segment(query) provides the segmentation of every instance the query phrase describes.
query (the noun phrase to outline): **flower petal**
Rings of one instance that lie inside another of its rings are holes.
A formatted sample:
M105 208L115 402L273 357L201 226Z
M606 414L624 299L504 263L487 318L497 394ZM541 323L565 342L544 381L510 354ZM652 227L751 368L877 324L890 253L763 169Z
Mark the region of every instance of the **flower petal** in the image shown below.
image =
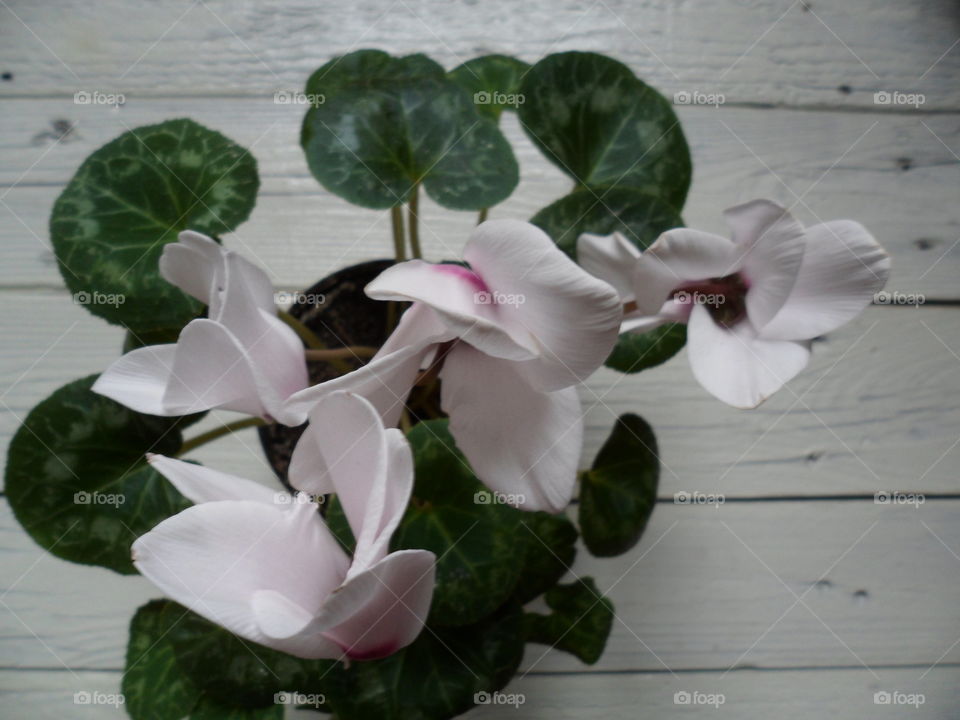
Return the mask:
M495 356L513 359L527 359L535 356L539 349L527 329L506 326L502 317L502 307L489 301L492 297L487 282L472 270L455 264L432 264L419 260L412 260L389 267L365 287L366 295L379 300L415 301L430 306L454 334Z
M177 243L169 243L164 246L159 262L159 272L162 277L206 305L210 305L223 290L224 278L225 248L211 238L198 232L187 230L179 234Z
M761 329L761 336L772 339L810 339L834 330L854 318L872 302L874 295L885 285L890 269L890 258L865 228L857 222L842 220L815 225L806 230L806 247L799 273L790 295L776 316Z
M687 339L688 355L693 374L703 387L716 397L731 406L744 409L756 407L801 371L807 364L810 355L808 345L791 341L769 340L757 337L756 332L746 320L729 329L717 325L704 305L698 305L693 308L688 324Z
M204 617L247 639L302 657L330 657L332 649L327 641L317 636L296 636L282 640L271 638L260 626L253 604L254 594L264 590L275 592L309 612L320 612L328 596L340 584L350 561L320 519L314 504L296 505L288 511L257 502L225 501L196 505L164 521L133 543L134 563L138 570L168 596Z
M175 409L169 409L164 402L164 396L174 364L174 360L177 348L176 343L143 347L129 352L113 362L99 377L92 386L92 390L138 412L154 415L165 416L185 414Z
M451 432L479 478L490 488L515 497L517 505L530 510L562 511L570 501L577 473L583 434L582 412L575 387L552 392L541 392L530 386L517 364L490 357L467 345L458 344L448 354L442 373L441 397L443 409L449 414Z
M318 622L329 627L323 635L339 644L347 658L360 660L373 659L386 656L413 642L421 631L428 615L435 583L435 554L425 550L402 550L390 554L368 569L349 580L329 599Z
M151 466L167 479L185 496L196 504L215 501L236 500L244 500L271 505L277 505L277 493L258 483L194 463L184 461L148 452L147 459Z
M529 223L512 220L496 220L483 223L474 230L464 251L465 258L486 283L495 299L499 297L500 320L514 337L527 333L535 338L538 346L538 358L527 367L527 379L541 390L555 390L570 386L588 377L604 362L616 341L622 316L622 303L614 288L586 272L562 252L541 229ZM472 342L474 346L490 355L485 347Z
M581 267L591 274L607 282L616 289L622 302L628 302L634 300L634 293L632 281L634 264L641 253L637 247L626 239L621 233L616 232L610 235L602 236L585 233L580 236L577 243L577 259Z
M638 311L646 315L656 315L674 290L689 283L732 274L739 269L742 258L735 245L729 240L720 236L686 228L679 228L665 232L643 253L634 266L633 283Z
M794 285L801 265L806 240L803 227L785 209L770 201L757 200L726 210L725 216L733 231L734 240L742 257L742 273L748 285L746 300L747 313L754 328L761 330L782 308Z

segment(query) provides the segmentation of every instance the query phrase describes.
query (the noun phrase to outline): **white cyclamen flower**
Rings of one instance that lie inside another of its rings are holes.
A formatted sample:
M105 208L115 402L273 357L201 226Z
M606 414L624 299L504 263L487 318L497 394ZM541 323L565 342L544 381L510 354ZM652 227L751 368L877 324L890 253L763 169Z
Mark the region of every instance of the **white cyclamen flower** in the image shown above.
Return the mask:
M309 494L336 492L357 543L352 559L330 532L308 495L277 493L257 483L186 462L156 455L149 457L151 465L196 504L156 526L133 543L134 566L172 599L241 637L299 657L371 659L388 655L412 642L420 632L429 611L435 580L435 555L427 550L405 550L388 553L389 541L404 512L412 490L413 464L410 448L399 429L383 429L378 412L364 399L343 392L324 398L310 414L310 423L296 448L290 470L291 484Z
M603 364L617 338L623 310L615 289L578 268L539 228L521 221L497 220L478 225L467 243L463 256L469 266L409 261L388 268L365 288L374 299L413 302L390 338L368 365L354 372L294 395L289 402L291 412L334 390L347 389L366 396L382 413L385 425L395 425L422 366L432 364L440 369L442 408L450 416L450 431L480 479L491 488L513 497L526 509L558 512L568 504L574 486L582 444L583 422L576 386Z
M727 210L725 216L732 230L732 240L683 227L665 232L643 253L619 234L608 236L582 235L578 242L578 259L585 269L615 286L627 308L622 331L645 332L667 322L687 322L687 354L695 377L713 395L736 408L754 408L807 366L812 338L837 329L860 313L888 280L890 258L865 228L850 220L834 221L803 228L785 209L768 200L756 200Z
M110 365L93 386L93 390L137 411L160 416L177 416L215 408L228 409L297 426L304 417L287 415L283 402L291 395L309 385L303 345L294 331L278 318L271 283L265 272L242 257L198 232L180 232L179 242L166 245L160 259L160 273L165 279L210 307L207 318L193 320L183 329L176 344L153 345L130 351Z

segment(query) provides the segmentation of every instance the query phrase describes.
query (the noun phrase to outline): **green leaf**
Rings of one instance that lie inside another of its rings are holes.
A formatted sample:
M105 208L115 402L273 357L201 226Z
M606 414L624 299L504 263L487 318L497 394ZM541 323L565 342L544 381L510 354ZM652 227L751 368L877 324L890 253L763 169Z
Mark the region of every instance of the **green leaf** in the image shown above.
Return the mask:
M230 706L222 704L210 696L202 695L200 699L190 714L189 720L283 720L284 714L284 705L276 705L254 708Z
M170 628L168 640L174 651L179 665L213 703L230 707L265 708L274 705L276 693L293 692L316 696L324 694L320 681L334 662L327 660L305 660L242 639L196 614L181 607L180 620Z
M474 210L495 205L510 195L518 180L518 169L511 148L492 120L479 114L470 95L446 76L441 67L420 54L396 59L378 51L363 50L335 59L316 71L307 83L307 93L318 100L305 116L300 139L310 170L326 189L353 203L370 208L388 208L404 203L418 182L438 204L452 209Z
M548 159L573 178L577 186L597 188L615 186L640 188L662 196L666 202L678 210L682 208L691 179L691 162L688 147L678 120L669 101L637 78L628 67L607 57L593 53L566 52L548 56L535 64L523 80L520 91L526 99L519 109L519 117L528 135Z
M186 118L133 129L98 149L85 160L54 205L50 221L51 238L62 275L76 302L111 323L126 325L136 333L179 328L202 311L202 305L159 276L158 260L165 244L176 240L179 232L188 228L211 235L225 234L247 219L254 205L259 184L255 158L231 140Z
M579 523L585 546L594 556L612 556L624 553L639 541L655 506L660 464L655 435L649 424L634 414L625 414L619 418L609 437L600 450L591 469L583 474L579 510Z
M683 221L678 213L655 194L628 187L618 187L596 190L584 189L568 194L536 213L530 222L544 230L569 257L577 260L576 243L582 233L607 235L618 232L643 251L667 230L683 226Z
M620 335L614 349L605 362L606 366L624 373L635 373L659 365L668 360L682 349L686 340L686 325L682 323L670 323L656 328L645 333L624 333Z
M544 644L571 653L587 664L594 664L601 656L611 628L614 615L613 605L608 599L600 595L592 578L585 577L569 585L560 585L548 591L545 596L546 602L553 612L549 615L528 613L523 617L526 641Z
M8 499L17 519L36 542L58 557L78 563L101 565L125 574L135 573L130 557L130 546L137 537L191 504L145 462L145 452L174 455L181 447L180 418L164 418L140 414L89 390L97 376L90 376L61 387L31 411L9 445L5 484Z
M126 658L126 666L122 681L122 691L125 698L125 707L132 720L179 720L190 713L200 695L200 691L186 673L179 667L168 636L171 624L180 616L174 612L178 608L183 613L184 609L167 600L154 600L139 608L131 623Z
M554 515L544 512L525 512L521 518L521 529L518 539L525 547L524 558L520 580L515 591L515 596L520 603L526 603L542 594L557 583L572 565L576 555L577 530L565 515Z
M655 195L632 188L619 187L594 191L589 189L573 192L538 212L530 221L549 234L562 250L576 260L576 241L584 233L606 235L618 232L643 251L667 230L684 226L680 215ZM610 368L626 373L634 373L661 364L675 355L686 343L686 327L682 324L669 324L645 333L623 333L605 364Z
M449 73L449 77L470 95L481 114L496 121L504 110L515 110L525 100L519 93L519 87L524 74L530 69L529 64L510 56L491 54L466 61Z
M414 453L416 478L412 501L392 539L391 550L421 548L433 551L437 557L436 584L429 621L436 625L463 625L475 622L491 613L509 598L520 577L521 563L517 562L516 544L519 537L521 512L502 504L485 502L491 497L476 478L448 430L447 420L431 420L417 424L407 436Z
M326 678L328 699L336 717L346 720L380 720L398 718L405 720L442 720L460 715L473 707L478 693L488 693L503 687L515 673L523 654L523 617L518 605L509 604L496 614L472 625L438 630L427 627L413 644L386 658L372 661L353 663L347 668L338 663Z

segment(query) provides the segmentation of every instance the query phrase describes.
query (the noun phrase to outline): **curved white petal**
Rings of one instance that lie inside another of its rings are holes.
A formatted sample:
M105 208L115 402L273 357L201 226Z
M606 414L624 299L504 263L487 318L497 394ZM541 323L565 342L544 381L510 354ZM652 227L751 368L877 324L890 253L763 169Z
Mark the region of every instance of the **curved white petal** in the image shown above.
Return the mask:
M705 305L697 305L690 315L687 333L687 351L693 374L703 387L720 400L734 407L745 409L756 407L806 367L810 354L807 345L797 342L757 338L756 332L746 320L729 329L716 325Z
M148 452L147 459L151 466L175 486L179 492L196 504L208 502L231 500L244 500L271 505L277 505L277 493L258 483L194 463L184 461Z
M799 272L806 242L803 227L785 209L770 201L756 200L727 210L725 216L733 231L734 241L743 258L741 272L749 287L746 296L746 309L753 327L760 330L772 319L783 306L793 287Z
M241 501L222 501L196 505L164 521L133 543L134 566L171 598L210 620L247 639L302 657L330 657L330 643L320 636L300 636L279 640L271 637L261 628L253 604L254 595L263 590L275 592L309 612L319 613L329 594L342 582L349 560L318 516L314 504L296 505L290 512L257 502Z
M810 339L834 330L854 318L872 302L874 295L885 285L890 269L890 257L863 226L853 221L841 220L816 225L806 229L806 246L798 276L789 296L778 313L760 331L761 337L773 339Z
M435 555L427 550L403 550L392 553L345 583L328 601L317 625L329 627L323 634L338 644L348 658L360 660L373 659L386 656L413 642L421 631L428 615L435 583Z
M621 233L616 232L610 235L603 236L585 233L580 236L577 243L577 261L584 270L608 283L616 289L622 302L628 302L634 300L633 279L633 266L641 253L637 247L626 239Z
M165 344L139 348L129 352L113 362L99 377L92 386L92 390L138 412L154 415L166 416L183 414L175 409L171 410L164 404L164 395L173 370L177 344Z
M669 297L672 291L689 283L729 275L739 270L743 257L733 242L720 236L686 228L679 228L665 232L643 253L634 265L633 284L638 312L647 315L656 315Z
M513 220L496 220L483 223L474 230L464 250L464 257L486 283L494 298L499 300L500 320L516 337L526 332L536 339L539 356L528 364L528 380L541 390L555 390L570 386L588 377L604 362L616 341L622 316L622 303L615 289L607 283L590 275L564 254L542 230L532 224ZM489 355L493 355L485 347L464 339Z
M374 299L420 302L432 308L450 330L456 335L494 356L515 359L526 359L535 356L538 348L528 330L505 325L501 306L495 304L485 279L471 269L452 264L432 264L419 260L412 260L389 267L365 287L366 294Z
M159 261L159 272L162 277L206 305L210 304L223 289L224 278L225 248L211 238L198 232L187 230L179 234L177 243L169 243L164 246Z
M490 488L514 497L515 504L525 509L558 512L568 506L577 474L583 434L582 412L576 390L572 387L552 392L540 392L530 386L516 364L490 357L467 345L457 344L448 355L442 373L442 407L449 415L451 432L479 478Z

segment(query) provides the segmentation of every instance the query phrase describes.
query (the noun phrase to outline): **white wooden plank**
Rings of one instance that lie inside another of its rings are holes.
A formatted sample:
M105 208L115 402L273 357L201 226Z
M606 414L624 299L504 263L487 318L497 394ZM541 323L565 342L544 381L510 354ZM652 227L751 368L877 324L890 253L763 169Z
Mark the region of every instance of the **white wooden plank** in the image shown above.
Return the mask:
M960 313L954 307L871 308L862 317L816 345L809 368L760 408L750 412L731 409L707 394L693 379L684 352L661 367L631 377L603 368L582 388L586 429L583 465L588 465L611 429L615 417L628 411L642 414L653 424L658 436L662 461L661 494L667 498L680 491L720 492L730 496L869 494L884 489L955 493L960 413ZM0 452L31 408L65 382L103 369L119 355L122 331L93 317L63 293L5 291L0 322L1 336L17 339L0 347ZM199 459L236 474L268 478L254 430L248 430L197 451ZM209 417L197 432L220 422Z
M956 204L960 115L915 116L782 110L681 108L679 112L692 147L696 175L684 216L689 226L727 234L720 211L742 201L765 195L788 205L806 224L849 216L863 222L891 252L895 263L889 289L925 294L931 298L958 298L955 279L960 271L960 205ZM0 208L1 286L38 284L58 286L62 283L48 247L47 218L61 187L90 152L127 129L177 116L190 116L249 146L258 158L264 186L251 219L225 240L267 266L278 286L304 287L341 265L392 253L388 214L355 207L324 191L310 175L297 140L303 109L269 100L175 99L133 100L119 112L57 100L5 101L8 111L0 116L3 162L0 168ZM494 216L526 218L569 191L570 181L535 150L513 115L506 115L505 128L521 164L522 182L510 199L494 210ZM475 214L452 212L424 202L421 236L428 258L457 257L475 221ZM58 117L78 123L70 141L34 143L34 137Z
M481 3L449 3L442 0L355 3L342 0L324 3L321 9L309 2L162 2L140 7L113 0L90 5L79 0L62 0L57 3L13 3L0 29L0 67L15 77L0 86L4 94L74 93L77 89L168 94L272 93L278 89L302 87L308 75L330 57L360 47L385 47L396 53L426 52L449 68L471 57L492 52L515 54L530 62L557 50L592 50L613 55L630 65L639 75L669 94L682 90L723 93L728 101L853 106L872 106L875 90L926 93L927 106L957 108L960 90L946 81L960 69L960 54L949 52L956 38L954 6L951 2L860 0L844 3L820 4L773 0L694 2L607 0L593 4L570 1L522 4L499 0Z
M699 715L722 720L807 720L812 717L830 717L839 720L878 720L911 717L946 720L953 718L959 698L956 667L937 668L921 679L922 670L910 668L880 670L879 680L863 669L760 671L739 671L725 676L720 673L681 673L674 677L664 673L562 676L532 674L512 681L503 693L522 696L522 705L481 705L468 716L479 719L511 717L547 717L558 720L583 720L587 718L633 718L642 707L642 717L651 720ZM120 672L80 673L0 670L0 686L7 720L60 720L64 718L126 718L122 709L110 705L84 706L74 704L74 693L98 693L98 699L120 692ZM923 696L923 705L879 705L874 702L874 693L886 691ZM677 693L723 696L722 705L681 705L674 702ZM288 710L285 717L300 720L317 717L316 713L303 710Z
M671 671L707 668L914 664L926 668L942 656L942 662L960 662L960 608L955 601L960 587L957 552L960 547L960 501L928 501L920 507L879 505L869 502L728 503L719 509L660 504L640 546L624 557L598 560L581 551L574 569L577 576L591 576L616 605L617 618L605 653L596 669ZM6 665L24 667L122 668L128 622L138 605L160 594L140 577L122 577L102 569L72 565L45 554L29 540L5 507L0 517L2 577L6 580L0 619ZM573 658L543 646L529 646L524 663L525 669L581 671L585 668Z

